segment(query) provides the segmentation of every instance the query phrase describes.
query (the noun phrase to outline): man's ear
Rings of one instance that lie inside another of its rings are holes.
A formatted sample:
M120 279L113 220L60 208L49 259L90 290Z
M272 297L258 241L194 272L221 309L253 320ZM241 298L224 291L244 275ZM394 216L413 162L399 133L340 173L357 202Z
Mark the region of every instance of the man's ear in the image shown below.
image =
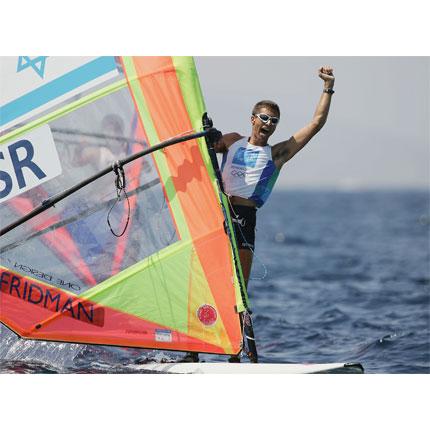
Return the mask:
M255 117L253 114L251 117L251 124L254 125L255 121Z

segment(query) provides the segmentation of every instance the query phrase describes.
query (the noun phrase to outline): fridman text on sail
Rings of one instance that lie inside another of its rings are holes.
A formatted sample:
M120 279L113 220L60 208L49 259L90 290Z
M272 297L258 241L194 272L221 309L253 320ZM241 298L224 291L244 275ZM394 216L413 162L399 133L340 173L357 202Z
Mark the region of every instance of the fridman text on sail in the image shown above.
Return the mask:
M102 326L104 322L104 310L100 307L95 307L93 303L69 295L54 288L50 288L14 273L8 271L2 270L0 276L0 289L2 294L7 294L13 297L46 309L52 312L59 313L65 316L87 323Z

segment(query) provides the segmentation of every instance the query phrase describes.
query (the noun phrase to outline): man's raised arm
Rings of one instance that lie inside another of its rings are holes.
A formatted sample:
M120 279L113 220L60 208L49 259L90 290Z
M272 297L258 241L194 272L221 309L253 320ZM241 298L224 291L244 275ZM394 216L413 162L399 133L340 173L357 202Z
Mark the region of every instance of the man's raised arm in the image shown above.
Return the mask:
M326 122L329 111L335 79L333 73L333 69L330 67L321 67L318 72L320 77L324 82L324 88L313 117L309 124L297 132L288 140L274 145L273 150L273 157L276 163L279 167L288 161L308 143L314 135L318 133Z

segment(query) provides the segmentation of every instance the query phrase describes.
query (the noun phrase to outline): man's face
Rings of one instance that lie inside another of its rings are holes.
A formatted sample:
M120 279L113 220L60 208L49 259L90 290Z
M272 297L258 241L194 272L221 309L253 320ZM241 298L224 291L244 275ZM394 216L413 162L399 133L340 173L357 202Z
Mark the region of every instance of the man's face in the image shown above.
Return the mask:
M266 143L269 137L275 132L276 126L270 118L266 123L260 119L257 115L258 114L268 115L270 117L274 117L279 118L278 113L272 109L268 107L262 107L251 117L252 129L252 134L254 139L260 141L258 142Z

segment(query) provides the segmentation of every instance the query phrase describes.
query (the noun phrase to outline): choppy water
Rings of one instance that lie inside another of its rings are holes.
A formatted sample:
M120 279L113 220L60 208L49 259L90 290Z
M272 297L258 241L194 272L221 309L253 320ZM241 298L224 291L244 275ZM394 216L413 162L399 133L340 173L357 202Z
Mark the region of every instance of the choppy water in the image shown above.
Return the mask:
M291 191L275 193L265 207L258 211L257 255L249 288L257 343L261 362L329 362L360 361L368 373L430 373L430 263L429 237L430 223L429 194L421 191L362 192ZM17 373L106 372L113 373L136 372L135 362L171 360L180 355L168 352L29 341L21 340L3 326L0 333L0 373ZM224 361L217 356L202 355L204 361Z

